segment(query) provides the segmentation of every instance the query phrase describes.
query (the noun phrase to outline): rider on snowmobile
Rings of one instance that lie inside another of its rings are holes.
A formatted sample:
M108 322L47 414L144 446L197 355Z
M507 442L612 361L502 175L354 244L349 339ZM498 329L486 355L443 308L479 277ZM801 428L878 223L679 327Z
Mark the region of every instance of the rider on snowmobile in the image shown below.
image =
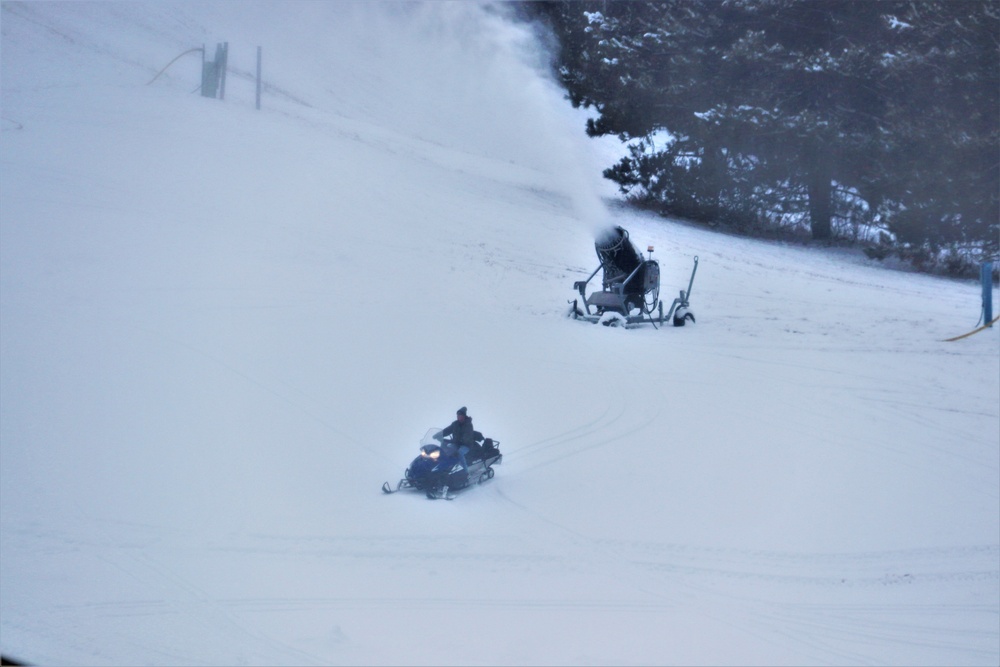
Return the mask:
M483 442L484 436L479 432L474 430L471 417L467 416L467 408L464 406L456 411L456 420L433 436L437 440L441 441L445 436L451 436L451 442L457 449L457 453L463 468L467 468L466 454L479 447L478 443Z

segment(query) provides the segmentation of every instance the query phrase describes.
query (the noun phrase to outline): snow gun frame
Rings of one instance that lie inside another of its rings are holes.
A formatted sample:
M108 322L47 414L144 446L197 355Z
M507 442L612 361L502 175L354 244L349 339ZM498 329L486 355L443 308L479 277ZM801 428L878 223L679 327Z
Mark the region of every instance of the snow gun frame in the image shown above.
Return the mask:
M644 260L629 240L628 232L620 227L616 227L595 241L595 248L600 264L585 281L575 281L574 286L580 296L572 301L570 317L611 326L627 326L650 322L656 328L671 320L674 326L684 326L687 320L694 322L695 318L688 305L699 260L696 255L687 290L681 290L665 314L663 303L659 298L659 263L651 258L653 247L648 247L649 257ZM602 289L587 296L586 291L588 284L603 269Z

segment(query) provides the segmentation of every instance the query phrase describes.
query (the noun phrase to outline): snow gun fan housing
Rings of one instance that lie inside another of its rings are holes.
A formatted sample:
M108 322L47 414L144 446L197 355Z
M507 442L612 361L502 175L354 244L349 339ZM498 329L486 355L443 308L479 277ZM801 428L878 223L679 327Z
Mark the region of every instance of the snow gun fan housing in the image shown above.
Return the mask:
M600 234L595 242L595 248L600 264L585 281L576 281L573 286L579 293L579 298L572 301L570 316L611 326L650 323L656 328L671 319L675 326L682 326L688 321L694 322L695 318L689 309L689 298L699 260L696 256L687 290L681 290L666 313L659 297L660 270L658 262L652 258L653 246L648 247L649 257L644 259L631 242L627 231L619 225ZM601 290L586 294L587 287L599 271L603 271Z

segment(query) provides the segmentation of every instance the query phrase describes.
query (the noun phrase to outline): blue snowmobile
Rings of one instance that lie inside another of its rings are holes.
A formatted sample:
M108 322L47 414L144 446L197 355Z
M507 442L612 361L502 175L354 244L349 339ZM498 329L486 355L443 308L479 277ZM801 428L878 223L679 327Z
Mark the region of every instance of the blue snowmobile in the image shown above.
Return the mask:
M492 466L502 463L502 455L499 450L499 442L485 437L482 444L476 443L465 456L467 466L463 466L457 447L449 438L434 439L441 429L431 427L420 442L420 453L405 471L404 476L393 489L387 480L382 487L383 493L390 494L403 489L414 489L424 492L429 499L445 498L449 500L455 498L455 492L475 484L480 484L494 477L495 472Z

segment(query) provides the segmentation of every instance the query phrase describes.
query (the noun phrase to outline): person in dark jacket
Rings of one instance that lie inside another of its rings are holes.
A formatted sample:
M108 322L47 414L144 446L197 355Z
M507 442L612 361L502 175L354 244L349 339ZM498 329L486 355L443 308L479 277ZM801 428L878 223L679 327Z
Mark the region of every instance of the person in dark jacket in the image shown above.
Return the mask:
M463 406L456 412L456 420L452 424L435 434L434 438L440 440L451 435L451 441L457 448L457 452L462 465L467 468L466 454L479 447L478 443L483 441L483 435L474 429L471 417L467 413L467 408Z

